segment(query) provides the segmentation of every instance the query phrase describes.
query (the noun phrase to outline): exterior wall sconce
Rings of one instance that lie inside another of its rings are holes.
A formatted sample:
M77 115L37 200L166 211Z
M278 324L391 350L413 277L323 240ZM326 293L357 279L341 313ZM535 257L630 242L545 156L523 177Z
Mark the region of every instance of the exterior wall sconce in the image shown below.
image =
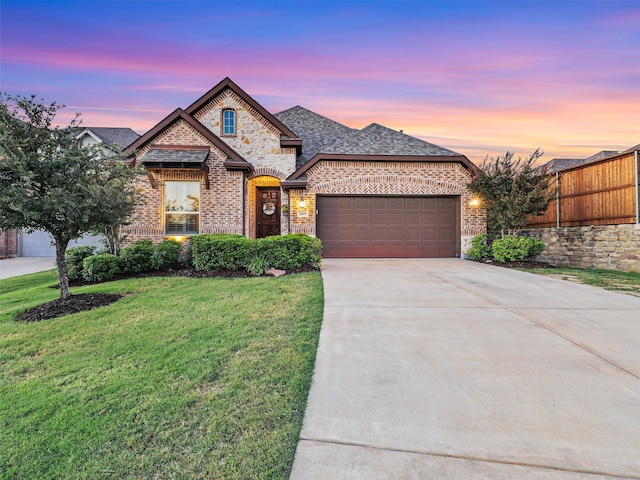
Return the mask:
M300 200L298 206L303 209L306 208L306 204L305 200Z
M469 206L472 208L478 208L481 206L481 202L480 198L476 197L474 197L469 200Z

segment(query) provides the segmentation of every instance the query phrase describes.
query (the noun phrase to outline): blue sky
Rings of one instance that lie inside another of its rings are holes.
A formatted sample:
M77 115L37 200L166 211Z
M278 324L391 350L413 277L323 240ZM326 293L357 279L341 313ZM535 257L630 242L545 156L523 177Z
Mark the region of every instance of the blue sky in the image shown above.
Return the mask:
M141 134L177 107L185 107L227 75L272 113L298 104L358 129L374 121L465 154L474 161L509 150L525 156L539 146L546 153L544 159L556 157L585 157L604 149L626 149L640 142L640 1L467 2L387 1L350 2L138 1L35 2L2 0L0 11L0 89L7 93L32 94L67 105L62 121L81 111L85 126L130 126Z

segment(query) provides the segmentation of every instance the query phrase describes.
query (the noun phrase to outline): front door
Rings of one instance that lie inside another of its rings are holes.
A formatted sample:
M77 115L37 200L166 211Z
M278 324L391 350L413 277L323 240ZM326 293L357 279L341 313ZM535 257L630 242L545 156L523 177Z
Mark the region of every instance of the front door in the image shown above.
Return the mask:
M280 189L277 187L257 187L256 218L257 222L256 229L256 237L259 238L280 234Z

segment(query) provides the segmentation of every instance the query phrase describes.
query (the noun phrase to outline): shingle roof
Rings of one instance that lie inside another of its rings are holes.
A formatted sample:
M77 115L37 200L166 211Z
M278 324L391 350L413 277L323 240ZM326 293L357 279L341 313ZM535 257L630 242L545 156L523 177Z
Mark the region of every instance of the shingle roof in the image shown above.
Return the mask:
M585 161L584 159L575 159L559 158L555 158L542 165L542 167L546 167L548 173L552 173L579 165Z
M302 154L298 159L297 169L301 167L318 153L330 154L353 155L424 156L462 156L457 153L447 149L374 123L360 130L351 128L299 106L297 106L274 115L279 120L298 135L302 140Z
M142 163L167 163L176 164L174 163L187 164L191 163L200 164L206 161L209 151L208 149L196 149L184 148L180 149L174 148L151 148L141 159Z
M114 127L84 127L83 130L89 130L107 145L117 145L122 150L138 138L141 136L130 128Z
M604 150L584 159L561 159L555 158L544 164L547 168L548 173L553 173L585 164L595 162L618 154L621 152L608 150Z
M432 156L460 156L460 154L383 126L373 122L368 126L339 141L322 151L322 153L329 153L355 155Z
M296 134L302 141L302 152L298 159L297 169L300 167L319 152L323 152L333 144L357 131L353 129L321 115L299 106L296 106L276 114L274 116Z

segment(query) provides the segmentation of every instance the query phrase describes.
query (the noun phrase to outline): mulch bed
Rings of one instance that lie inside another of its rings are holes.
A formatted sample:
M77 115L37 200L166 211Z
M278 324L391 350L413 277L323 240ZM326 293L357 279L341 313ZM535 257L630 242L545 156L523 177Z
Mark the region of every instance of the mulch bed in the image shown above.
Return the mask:
M559 268L555 265L551 264L542 262L528 261L506 262L504 263L493 260L489 260L485 261L478 261L478 263L482 263L495 266L506 268L519 268L536 269Z
M25 322L34 322L54 318L95 308L108 305L115 302L120 299L124 295L114 294L102 294L96 293L94 294L81 294L73 295L67 299L57 299L31 309L23 313L16 317L16 321Z

